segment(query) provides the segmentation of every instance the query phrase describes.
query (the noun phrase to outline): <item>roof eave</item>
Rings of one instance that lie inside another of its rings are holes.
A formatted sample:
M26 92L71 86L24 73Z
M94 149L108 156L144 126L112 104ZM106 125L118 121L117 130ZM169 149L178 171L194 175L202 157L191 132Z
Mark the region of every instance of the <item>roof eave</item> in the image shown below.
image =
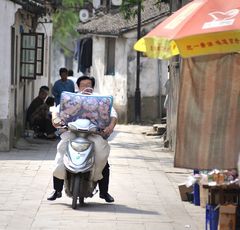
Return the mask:
M113 31L108 31L102 32L104 31L95 32L91 30L84 29L78 28L77 31L81 34L89 34L101 36L111 36L118 37L125 33L127 33L133 30L137 29L138 24L134 24L134 25L128 27L122 28L120 29L118 33L114 33ZM163 20L168 16L170 12L168 11L167 11L158 16L153 17L146 20L141 23L141 26L145 26L145 25L157 20L161 19Z
M10 0L13 2L22 6L23 9L31 13L33 13L37 15L42 15L46 14L47 11L49 6L51 5L50 1L36 0L22 1L24 0Z

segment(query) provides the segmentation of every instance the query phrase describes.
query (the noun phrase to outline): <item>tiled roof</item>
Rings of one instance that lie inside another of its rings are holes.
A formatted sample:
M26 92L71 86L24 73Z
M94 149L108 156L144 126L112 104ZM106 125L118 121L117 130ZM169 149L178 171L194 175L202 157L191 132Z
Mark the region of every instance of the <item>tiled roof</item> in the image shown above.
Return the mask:
M9 0L20 5L26 10L33 13L41 15L41 14L45 14L48 7L50 7L52 3L52 0Z
M91 20L85 23L80 23L78 28L78 32L81 34L96 34L118 36L130 30L137 28L137 15L134 19L130 20L126 20L121 12L108 12L110 13L95 16L95 17L91 18ZM156 20L165 17L169 12L169 10L168 5L164 4L163 3L160 9L156 4L156 0L147 0L145 1L144 2L144 9L141 14L141 17L142 25Z

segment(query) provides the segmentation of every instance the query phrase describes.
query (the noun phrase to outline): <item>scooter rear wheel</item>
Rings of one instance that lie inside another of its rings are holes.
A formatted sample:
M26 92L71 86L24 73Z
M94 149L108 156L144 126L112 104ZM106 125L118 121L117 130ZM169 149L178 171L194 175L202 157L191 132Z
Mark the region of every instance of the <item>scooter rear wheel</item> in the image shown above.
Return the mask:
M79 195L80 187L80 176L78 175L77 174L74 178L73 185L73 189L72 204L72 208L75 209L77 208L77 200Z

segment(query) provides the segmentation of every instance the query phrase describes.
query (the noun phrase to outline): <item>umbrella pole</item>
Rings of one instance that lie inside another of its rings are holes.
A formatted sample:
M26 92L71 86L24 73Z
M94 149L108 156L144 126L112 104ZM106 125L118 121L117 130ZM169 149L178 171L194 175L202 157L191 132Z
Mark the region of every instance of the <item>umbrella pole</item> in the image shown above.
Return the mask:
M136 76L136 81L135 98L135 122L139 123L140 121L141 123L141 98L140 83L140 52L137 52L137 59ZM138 16L137 33L137 40L139 40L141 36L141 0L138 0Z

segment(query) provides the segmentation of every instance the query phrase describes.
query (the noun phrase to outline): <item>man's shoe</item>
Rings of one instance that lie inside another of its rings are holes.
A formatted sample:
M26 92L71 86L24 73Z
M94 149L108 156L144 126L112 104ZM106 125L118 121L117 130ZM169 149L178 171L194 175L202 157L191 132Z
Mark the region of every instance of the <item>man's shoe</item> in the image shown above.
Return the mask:
M109 203L114 202L114 198L108 193L104 194L100 194L100 198L105 199L105 201Z
M58 198L62 197L62 193L54 190L47 199L48 200L52 201L57 199Z

